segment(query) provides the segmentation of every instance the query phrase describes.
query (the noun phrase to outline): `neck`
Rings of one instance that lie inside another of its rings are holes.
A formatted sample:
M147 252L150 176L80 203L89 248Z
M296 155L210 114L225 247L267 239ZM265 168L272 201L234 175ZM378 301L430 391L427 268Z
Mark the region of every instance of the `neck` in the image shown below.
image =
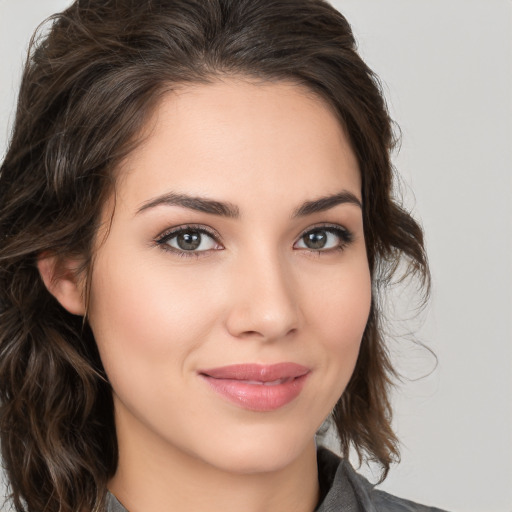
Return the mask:
M118 430L119 460L118 468L108 487L129 512L160 512L170 510L177 512L200 510L204 512L283 512L312 512L317 504L319 493L315 443L313 439L296 458L284 466L267 471L244 473L230 472L212 465L174 446L164 445L158 440L141 439L133 425L125 432Z

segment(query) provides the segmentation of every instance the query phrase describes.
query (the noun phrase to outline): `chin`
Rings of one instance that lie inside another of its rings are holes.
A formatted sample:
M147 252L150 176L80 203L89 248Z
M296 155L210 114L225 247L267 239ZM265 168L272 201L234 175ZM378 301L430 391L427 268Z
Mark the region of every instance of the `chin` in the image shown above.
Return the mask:
M225 443L216 443L214 450L207 455L208 462L219 469L228 472L242 474L252 474L277 472L293 464L308 454L315 453L316 449L314 435L301 439L293 434L288 428L282 435L268 432L253 432L241 437L234 435Z

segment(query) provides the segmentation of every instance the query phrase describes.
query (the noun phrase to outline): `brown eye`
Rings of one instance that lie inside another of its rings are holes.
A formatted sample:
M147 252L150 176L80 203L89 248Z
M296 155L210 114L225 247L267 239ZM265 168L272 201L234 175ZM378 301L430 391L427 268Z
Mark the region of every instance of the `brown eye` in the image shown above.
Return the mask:
M196 250L201 244L202 240L202 234L196 231L190 231L179 233L175 238L176 244L178 248L183 250L190 251Z
M189 227L183 227L166 234L156 241L158 244L165 247L175 252L183 254L188 253L199 253L221 248L214 236L204 229Z
M325 230L317 230L308 233L302 237L304 242L305 246L311 249L320 249L324 248L327 242L328 238L327 234Z
M353 240L352 234L346 229L340 226L327 226L312 229L303 234L293 248L306 249L320 252L332 249L342 249Z

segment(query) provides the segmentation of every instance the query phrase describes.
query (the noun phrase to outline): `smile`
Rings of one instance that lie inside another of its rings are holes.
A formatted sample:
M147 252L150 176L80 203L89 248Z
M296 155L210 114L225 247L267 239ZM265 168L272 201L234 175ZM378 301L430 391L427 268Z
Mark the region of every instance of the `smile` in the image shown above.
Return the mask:
M212 389L232 403L242 408L254 411L263 412L277 410L297 398L303 388L310 371L307 367L293 363L281 363L273 365L241 364L199 371L200 377L204 379Z

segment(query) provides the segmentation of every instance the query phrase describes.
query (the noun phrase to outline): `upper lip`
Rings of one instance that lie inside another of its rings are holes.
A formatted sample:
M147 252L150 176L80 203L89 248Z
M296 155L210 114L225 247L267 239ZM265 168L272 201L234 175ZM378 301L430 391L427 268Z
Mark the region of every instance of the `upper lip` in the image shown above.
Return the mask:
M199 371L200 374L217 379L242 380L252 381L269 382L281 379L300 377L309 373L310 369L300 364L289 362L284 362L270 365L264 364L237 364L226 366L202 370Z

